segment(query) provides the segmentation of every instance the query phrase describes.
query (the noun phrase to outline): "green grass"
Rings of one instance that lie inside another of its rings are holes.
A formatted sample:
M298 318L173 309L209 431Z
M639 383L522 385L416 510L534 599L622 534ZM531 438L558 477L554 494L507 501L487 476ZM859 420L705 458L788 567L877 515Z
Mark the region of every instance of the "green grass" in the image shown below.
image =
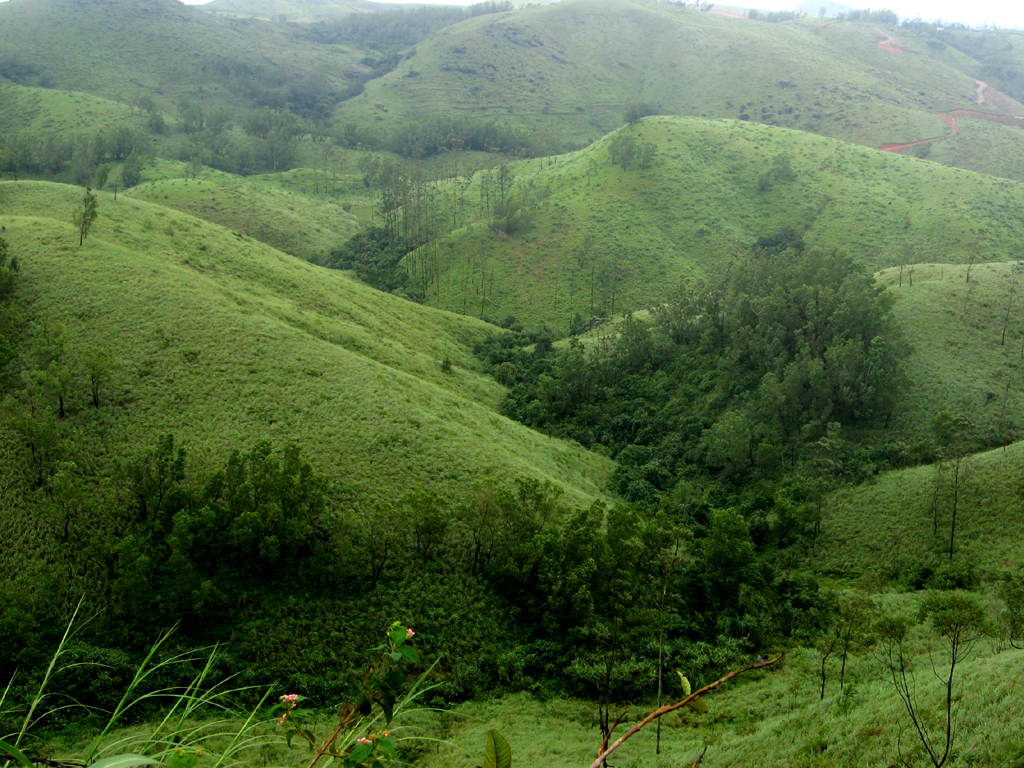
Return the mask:
M11 247L21 262L21 303L32 316L48 312L68 327L72 360L90 345L109 349L121 366L100 410L88 408L86 386L78 369L70 424L106 446L97 450L131 455L152 446L160 433L173 432L201 461L223 461L228 451L266 437L278 444L297 440L320 471L371 498L392 498L418 485L449 493L464 492L483 479L533 475L554 480L580 501L599 495L611 463L579 448L539 435L496 414L502 387L476 372L469 347L494 330L471 319L437 311L374 291L337 272L317 268L236 233L152 203L100 194L100 217L82 249L69 221L81 190L42 182L0 184L0 209ZM6 458L21 460L10 433L3 440ZM453 371L443 374L440 362L450 358Z
M577 153L515 165L519 184L532 184L541 197L533 226L511 238L501 237L483 222L451 234L441 250L440 282L427 294L431 303L449 310L500 318L513 314L528 326L547 324L564 331L574 313L590 314L593 285L593 311L625 311L656 304L682 279L715 273L760 238L788 226L802 232L807 244L844 251L872 270L908 261L967 261L972 253L985 262L1014 259L1024 231L1024 188L1021 184L799 132L738 121L654 117L630 129L639 141L656 144L657 154L649 170L622 170L609 162L608 148L614 134ZM758 181L779 154L788 157L795 178L760 189ZM472 210L479 196L478 182L465 193ZM415 255L407 261L416 270Z
M0 133L9 134L23 133L28 135L67 134L94 134L100 130L108 130L125 124L136 128L142 127L143 117L133 114L129 106L85 93L61 91L0 83Z
M914 349L906 365L912 384L893 423L898 428L912 425L922 434L936 413L945 410L971 417L981 438L994 446L1021 434L1024 393L1022 346L1024 342L1024 310L1018 273L1016 289L1013 285L1015 266L1009 262L974 265L970 283L965 282L966 265L920 264L913 266L913 286L909 268L905 268L901 288L898 268L885 270L877 278L896 295L895 313ZM1007 331L1003 341L1004 321Z
M792 768L859 765L884 766L897 764L897 742L901 731L904 756L923 757L902 704L871 654L854 660L847 671L848 696L838 696L837 665L829 670L827 696L819 701L820 655L813 650L793 648L777 670L754 673L708 696L709 715L673 714L663 719L660 757L655 754L655 725L645 728L616 753L615 764L623 768L691 766L707 745L704 764L718 766L788 766ZM596 702L558 699L540 701L523 694L463 704L441 717L433 733L445 742L425 751L416 764L425 768L471 768L481 762L487 729L496 728L511 742L514 765L584 768L592 763L600 742ZM961 718L953 765L996 766L1017 765L1024 754L1024 740L1011 725L1024 701L1021 690L1023 651L994 654L983 643L960 669ZM939 694L926 657L917 656L919 692L937 701ZM612 707L613 718L621 712L628 714L617 735L651 709L634 706Z
M206 168L198 178L191 180L180 178L146 182L130 190L127 195L181 211L242 233L282 251L315 263L324 263L330 251L356 233L362 226L358 215L366 206L351 206L354 210L346 212L340 203L323 196L315 196L286 191L257 177L243 178Z
M937 473L932 466L923 466L881 475L875 480L833 495L823 523L819 550L811 564L822 572L850 580L863 579L866 586L875 587L919 564L935 567L948 561L950 506L948 499L940 499L937 533L933 531L932 503ZM1024 562L1024 528L1015 510L1019 505L1022 483L1021 460L1024 444L1019 443L977 455L970 460L970 474L958 508L954 555L977 568L980 577L990 576Z
M386 12L399 7L391 4L372 2L368 0L323 0L319 2L310 2L306 0L212 0L198 7L204 11L242 18L251 17L277 21L283 16L288 22L307 23L328 20L352 13Z

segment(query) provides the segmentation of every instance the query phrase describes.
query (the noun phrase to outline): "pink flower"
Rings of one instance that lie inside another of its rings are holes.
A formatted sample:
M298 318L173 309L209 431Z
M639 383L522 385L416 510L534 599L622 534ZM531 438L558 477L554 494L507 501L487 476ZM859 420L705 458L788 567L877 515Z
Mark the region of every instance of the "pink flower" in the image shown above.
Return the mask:
M292 709L296 707L298 699L299 698L297 694L291 694L287 695L282 695L281 698L282 703L289 704Z
M365 738L360 738L356 741L361 744L372 744L372 742L370 739L363 737Z
M406 637L407 639L412 638L415 634L415 633L411 628L407 628L406 633Z

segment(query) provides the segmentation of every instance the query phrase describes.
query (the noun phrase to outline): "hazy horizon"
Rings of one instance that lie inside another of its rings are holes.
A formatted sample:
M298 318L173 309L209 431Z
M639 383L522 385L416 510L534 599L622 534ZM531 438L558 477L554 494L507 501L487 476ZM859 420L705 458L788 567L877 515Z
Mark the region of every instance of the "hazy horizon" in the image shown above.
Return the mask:
M984 25L991 25L1006 28L1024 29L1024 4L1018 7L1010 6L1003 0L978 0L966 8L952 0L936 0L926 3L915 0L904 0L881 4L849 2L843 3L855 8L864 7L876 10L889 9L895 11L902 20L918 18L929 22L939 20L949 23L961 23L976 27ZM718 3L722 6L754 7L760 10L773 11L794 10L803 0L762 0L756 4ZM465 6L481 0L376 0L393 4L425 4ZM211 0L180 0L187 5L206 5ZM11 0L0 0L1 4Z
M1006 4L1005 0L978 0L965 9L962 3L945 0L923 3L918 0L884 3L844 3L855 8L864 7L893 10L902 18L920 18L926 21L942 20L946 22L954 22L977 26L988 24L1003 27L1024 28L1024 7ZM718 5L740 5L766 10L792 10L803 0L762 0L755 4L722 3ZM381 0L382 2L412 4L469 5L480 0ZM206 4L210 0L181 0L187 4L194 5Z

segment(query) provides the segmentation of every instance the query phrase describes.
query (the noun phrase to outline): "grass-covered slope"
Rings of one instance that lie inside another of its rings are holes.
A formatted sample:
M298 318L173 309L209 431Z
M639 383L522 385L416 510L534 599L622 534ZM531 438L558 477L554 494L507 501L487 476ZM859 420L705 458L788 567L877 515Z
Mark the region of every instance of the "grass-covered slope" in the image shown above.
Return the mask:
M827 695L819 700L821 655L808 649L792 649L779 668L732 682L705 698L711 712L702 716L688 710L662 718L660 757L655 753L656 725L652 723L615 754L622 766L690 766L707 749L702 764L739 767L768 765L808 768L894 765L899 751L921 763L927 760L901 702L878 661L869 654L852 662L847 670L846 695L838 695L838 662L829 661ZM560 699L540 701L522 694L494 700L468 703L454 709L436 729L444 744L416 762L426 768L469 768L480 763L488 729L497 728L510 741L514 764L560 768L583 768L592 762L600 742L596 703ZM1013 724L1022 705L1020 665L1024 659L1022 650L993 654L982 644L962 667L957 667L959 719L952 765L999 767L1019 764L1024 746ZM931 674L926 655L918 658L916 694L927 703L937 705L943 694ZM638 707L614 708L626 714L617 736L651 710ZM675 675L669 686L673 696L680 695Z
M55 88L84 91L125 103L142 94L149 94L158 104L172 104L184 96L201 99L204 103L239 104L250 92L292 83L299 86L312 74L322 75L329 82L345 86L345 65L357 58L338 46L305 44L296 30L256 21L217 18L173 0L104 0L100 2L76 2L72 0L29 0L0 4L0 59L13 59L25 67L43 72Z
M919 566L937 567L948 561L952 504L950 472L941 473L935 466L923 466L880 475L877 480L835 494L826 511L818 553L813 562L820 571L851 580L870 576L870 587L890 580L913 579L912 569ZM986 578L1024 562L1024 532L1019 515L1022 481L1021 460L1024 445L1018 443L962 459L953 556L978 569L978 574ZM937 502L937 519L932 503Z
M901 281L899 267L882 271L877 278L896 298L894 312L914 350L906 362L910 385L893 425L924 433L937 413L944 410L970 418L977 437L989 445L999 445L1021 434L1024 399L1024 313L1023 274L1018 262L978 264L970 269L970 282L966 281L967 265L923 264L905 267Z
M554 480L580 500L600 494L610 463L582 450L539 435L496 414L502 391L496 383L472 371L471 344L492 331L475 321L412 304L362 286L342 274L317 268L231 231L144 201L100 195L99 218L82 249L69 222L81 190L50 183L0 184L0 221L21 264L20 300L28 317L50 316L66 326L74 379L69 426L83 431L81 445L102 444L101 451L131 456L154 445L159 435L171 431L201 460L223 461L228 451L268 438L278 445L298 441L319 472L367 497L393 498L417 485L455 494L488 477L534 476ZM107 350L119 367L99 409L91 408L80 355L91 346ZM24 461L13 434L4 434L4 453L14 461ZM441 371L444 358L452 360L450 373Z
M282 251L316 263L323 263L331 250L353 235L361 226L356 216L343 210L340 204L322 198L285 191L281 187L259 182L258 177L242 178L206 169L199 179L170 179L148 182L130 190L129 195L181 211L242 233Z
M7 135L23 133L29 135L93 133L99 130L125 125L139 128L144 120L124 104L83 93L13 85L0 80L0 133Z
M712 274L761 238L789 227L802 235L806 245L840 249L872 269L913 262L985 260L998 261L1015 258L1024 227L1024 188L1020 184L790 130L735 121L657 117L611 135L584 150L552 160L526 162L513 167L520 189L532 185L536 199L533 224L509 238L481 222L451 235L452 254L441 259L440 279L428 298L444 308L501 318L512 314L528 325L546 323L565 330L573 315L640 308L661 300L666 292L686 276ZM609 150L624 133L657 149L648 167L640 171L635 160L626 171L611 162Z
M924 264L904 269L901 286L898 269L884 270L878 278L896 296L895 313L914 349L906 364L910 385L892 422L927 440L936 415L943 410L963 421L964 436L997 445L1020 434L1024 389L1022 353L1024 309L1020 290L1021 270L1015 263L974 265L968 284L965 265ZM929 465L880 475L876 480L835 494L825 518L817 568L852 580L870 574L903 579L914 564L936 565L948 559L952 505L950 473ZM1024 561L1024 530L1018 520L1024 476L1021 471L1022 442L964 458L964 482L959 492L954 554L988 574Z
M385 126L429 114L461 113L473 118L515 122L572 142L588 142L620 124L623 104L632 100L650 103L666 114L738 118L815 132L871 146L941 134L940 112L970 105L975 83L971 77L918 51L903 56L878 46L885 33L870 25L839 23L820 28L808 20L771 24L688 10L675 5L631 0L573 0L563 3L474 19L447 29L418 47L414 55L391 73L368 85L365 94L340 106L340 119L378 120Z

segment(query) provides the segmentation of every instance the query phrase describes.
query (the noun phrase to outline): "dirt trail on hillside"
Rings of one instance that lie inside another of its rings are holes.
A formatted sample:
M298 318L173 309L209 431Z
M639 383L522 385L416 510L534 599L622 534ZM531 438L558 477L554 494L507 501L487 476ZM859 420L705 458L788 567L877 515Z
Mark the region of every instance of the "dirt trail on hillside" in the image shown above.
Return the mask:
M875 32L879 37L878 42L878 48L885 51L896 54L904 54L910 52L902 48L902 44L899 40L883 30L877 27L871 27L871 30Z
M985 93L989 86L985 82L975 79L976 85L974 94L973 103L977 104L981 104L985 103Z
M910 142L884 144L878 148L883 151L901 153L912 147L952 137L957 135L957 117L970 117L1024 127L1024 116L1009 114L1002 115L970 109L955 109L942 114L942 120L950 129L947 135L926 138ZM976 85L970 102L979 105L988 103L994 108L1008 113L1020 108L1019 104L993 88L983 81L974 78ZM904 49L900 40L877 26L870 26L869 28L876 36L879 49L894 54L919 53L912 50ZM823 29L840 20L833 20L816 24L816 28Z
M950 126L950 131L947 135L923 139L912 142L900 143L886 143L879 147L879 150L899 153L917 145L936 141L957 135L957 117L972 117L1015 126L1024 127L1024 116L1006 115L1001 115L969 109L956 109L943 114L942 118L943 122Z
M957 121L956 117L949 114L943 114L942 119L944 123L950 126L950 132L945 136L934 137L918 140L913 142L897 143L886 143L878 148L882 151L900 153L914 146L936 141L956 135L957 129Z

